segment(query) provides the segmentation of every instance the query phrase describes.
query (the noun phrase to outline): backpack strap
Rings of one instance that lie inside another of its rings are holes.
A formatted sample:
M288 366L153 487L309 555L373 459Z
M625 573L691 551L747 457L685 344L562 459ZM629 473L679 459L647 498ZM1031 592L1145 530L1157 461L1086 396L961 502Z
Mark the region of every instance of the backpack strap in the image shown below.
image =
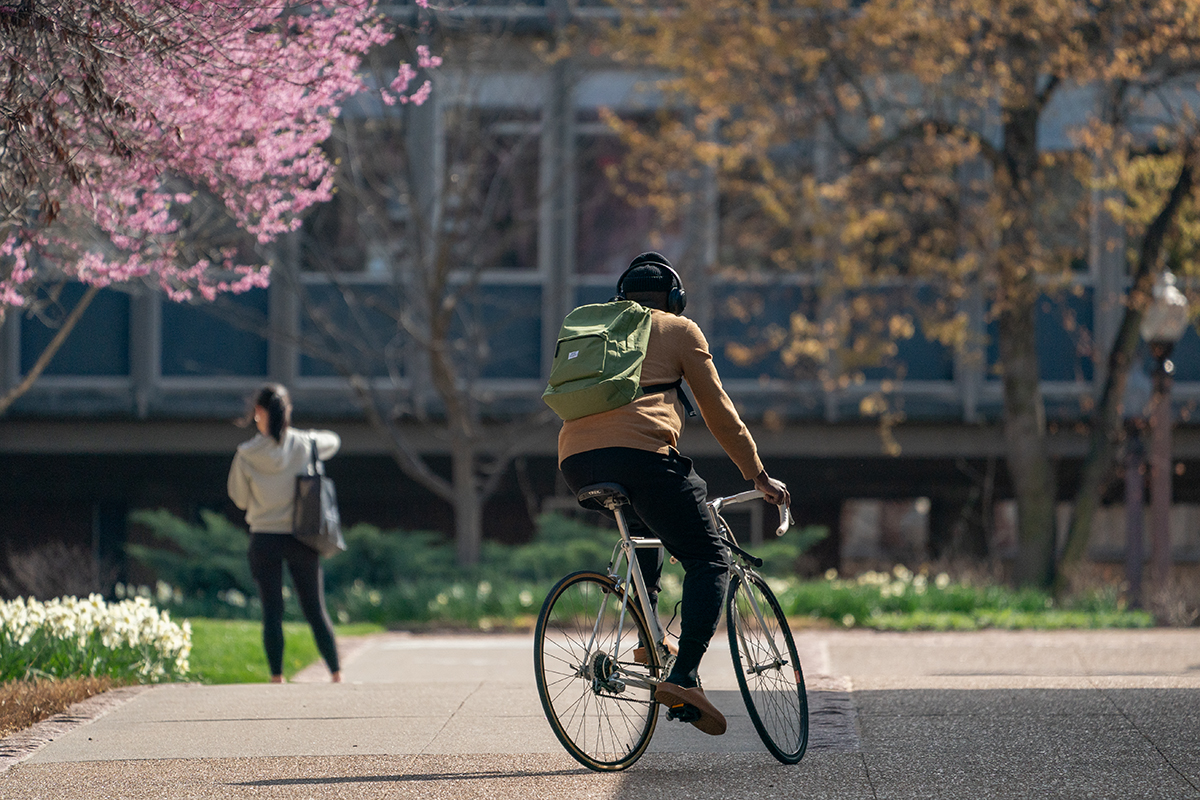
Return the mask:
M695 417L696 413L682 385L684 379L680 378L675 381L670 383L641 386L642 395L660 392L665 392L674 389L678 390L678 394L680 401L684 407L688 417Z

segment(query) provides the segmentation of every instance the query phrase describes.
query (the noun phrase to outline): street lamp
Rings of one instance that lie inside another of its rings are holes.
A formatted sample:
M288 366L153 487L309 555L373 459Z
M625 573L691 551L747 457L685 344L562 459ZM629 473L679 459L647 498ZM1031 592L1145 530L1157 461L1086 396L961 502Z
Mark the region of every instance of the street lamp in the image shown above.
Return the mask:
M1172 486L1171 430L1172 420L1170 396L1174 366L1170 359L1172 349L1187 329L1189 312L1186 297L1175 287L1175 277L1165 269L1152 289L1152 299L1141 322L1140 330L1143 340L1147 342L1155 361L1150 409L1151 444L1149 461L1151 481L1151 510L1150 527L1151 549L1151 573L1154 585L1158 588L1165 586L1170 571L1171 561L1169 524Z
M1125 512L1126 516L1125 562L1128 608L1142 608L1142 579L1145 562L1143 544L1145 478L1144 474L1145 448L1143 432L1152 392L1150 378L1139 359L1130 369L1123 398L1123 406L1126 435L1125 444Z

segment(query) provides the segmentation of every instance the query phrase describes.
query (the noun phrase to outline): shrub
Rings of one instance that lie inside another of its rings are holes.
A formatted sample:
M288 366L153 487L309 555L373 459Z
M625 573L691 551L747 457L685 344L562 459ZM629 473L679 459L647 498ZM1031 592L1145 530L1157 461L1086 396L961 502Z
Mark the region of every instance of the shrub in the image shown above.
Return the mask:
M1122 610L1114 592L1092 593L1058 605L1050 594L1034 589L1015 589L993 584L954 583L945 572L932 577L897 566L890 572L866 572L854 578L842 579L832 569L823 581L780 580L773 583L786 614L826 619L847 627L861 626L892 630L954 630L988 628L1145 627L1153 623L1150 615Z
M201 512L202 525L193 525L162 509L133 511L129 521L147 526L158 538L170 543L169 548L132 544L125 545L127 553L153 570L161 582L183 594L177 606L187 601L188 608L176 608L178 614L223 617L245 616L245 599L257 595L247 557L249 537L245 530L218 513L205 510Z
M494 627L528 625L552 584L571 571L606 568L617 539L616 531L562 515L541 515L533 542L515 547L485 541L479 566L458 568L452 544L436 532L389 532L359 523L346 531L348 550L325 562L328 607L338 622L417 623ZM895 629L973 629L983 627L1113 627L1151 624L1149 615L1121 611L1118 593L1107 586L1059 604L1047 593L1029 589L1013 589L987 581L952 581L946 573L931 575L897 566L888 572L869 572L847 579L832 572L823 580L807 581L796 577L798 563L805 552L826 535L824 528L806 528L748 549L765 562L762 568L787 614L827 620L837 625ZM139 512L136 518L176 545L177 552L167 555L139 548L134 554L156 568L166 582L153 593L160 605L188 615L256 617L260 611L245 563L246 535L219 515L205 513L202 526L189 525L165 512ZM664 567L660 608L666 622L681 595L681 567L669 564ZM288 618L300 619L299 610L290 602Z

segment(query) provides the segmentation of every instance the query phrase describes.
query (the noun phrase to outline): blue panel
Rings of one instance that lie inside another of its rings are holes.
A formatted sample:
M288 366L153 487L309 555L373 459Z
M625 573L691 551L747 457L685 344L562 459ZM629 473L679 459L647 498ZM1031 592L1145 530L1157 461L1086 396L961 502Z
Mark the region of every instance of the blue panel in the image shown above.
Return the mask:
M1200 338L1194 325L1188 327L1182 338L1173 350L1171 359L1175 367L1175 381L1200 381Z
M339 287L329 284L318 284L305 287L307 299L301 313L302 352L299 367L301 376L336 377L342 375L333 363L340 363L344 369L363 375L381 377L389 374L389 368L402 376L408 340L397 320L402 299L398 296L399 288L389 284L374 284Z
M1039 370L1041 379L1048 381L1090 381L1093 377L1093 361L1091 355L1092 334L1094 330L1092 292L1089 288L1078 297L1072 294L1053 299L1044 296L1039 300L1037 326Z
M1094 373L1094 364L1091 352L1094 331L1093 292L1087 287L1079 296L1069 294L1052 297L1044 295L1038 300L1036 326L1040 379L1048 381L1091 381ZM987 348L988 380L999 380L998 324L994 320L987 327L988 344Z
M46 369L44 375L105 376L127 376L130 372L129 341L130 337L130 299L126 293L105 289L96 295ZM23 376L31 370L57 332L58 328L49 328L41 320L22 316L20 324L20 365ZM85 290L83 284L71 284L64 287L60 297L62 310L53 317L62 320L75 307Z
M778 328L789 329L792 314L798 312L811 316L816 308L815 293L811 287L773 285L748 287L727 285L715 288L714 320L711 331L706 331L714 361L723 379L758 379L764 377L786 379L805 379L813 377L814 369L812 363L785 364L778 350L768 344L771 331Z
M161 373L167 377L194 376L266 376L268 369L268 341L248 328L258 328L267 324L267 290L258 289L241 294L222 297L218 305L179 303L162 300L162 342ZM246 327L237 327L231 320L237 318L243 319Z
M897 342L898 350L896 361L905 365L904 377L908 380L935 381L952 381L954 377L954 350L934 340L926 339L918 321L916 332L912 338Z
M612 299L615 294L615 290L616 276L613 279L613 286L579 286L576 291L575 304L577 306L607 302Z
M915 290L897 287L865 293L873 305L870 319L860 320L857 325L867 337L881 338L895 345L897 353L882 358L878 363L865 365L860 369L867 380L889 380L952 381L954 377L954 350L924 335L919 315L920 309L933 309L938 298L934 290L926 285ZM890 338L887 326L891 318L898 314L907 315L914 326L913 336L906 338Z
M540 355L542 330L541 313L541 286L516 285L493 285L481 287L475 307L476 315L475 319L488 343L481 367L481 376L485 378L538 378L541 374Z

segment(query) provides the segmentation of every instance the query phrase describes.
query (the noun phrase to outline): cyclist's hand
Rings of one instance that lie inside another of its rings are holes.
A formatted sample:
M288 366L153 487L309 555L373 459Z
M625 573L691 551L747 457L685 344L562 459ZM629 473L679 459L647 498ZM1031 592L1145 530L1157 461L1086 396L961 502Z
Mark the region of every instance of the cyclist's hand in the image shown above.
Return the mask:
M775 505L790 506L790 495L785 484L778 480L770 478L764 469L753 481L755 488L762 492L766 500Z

